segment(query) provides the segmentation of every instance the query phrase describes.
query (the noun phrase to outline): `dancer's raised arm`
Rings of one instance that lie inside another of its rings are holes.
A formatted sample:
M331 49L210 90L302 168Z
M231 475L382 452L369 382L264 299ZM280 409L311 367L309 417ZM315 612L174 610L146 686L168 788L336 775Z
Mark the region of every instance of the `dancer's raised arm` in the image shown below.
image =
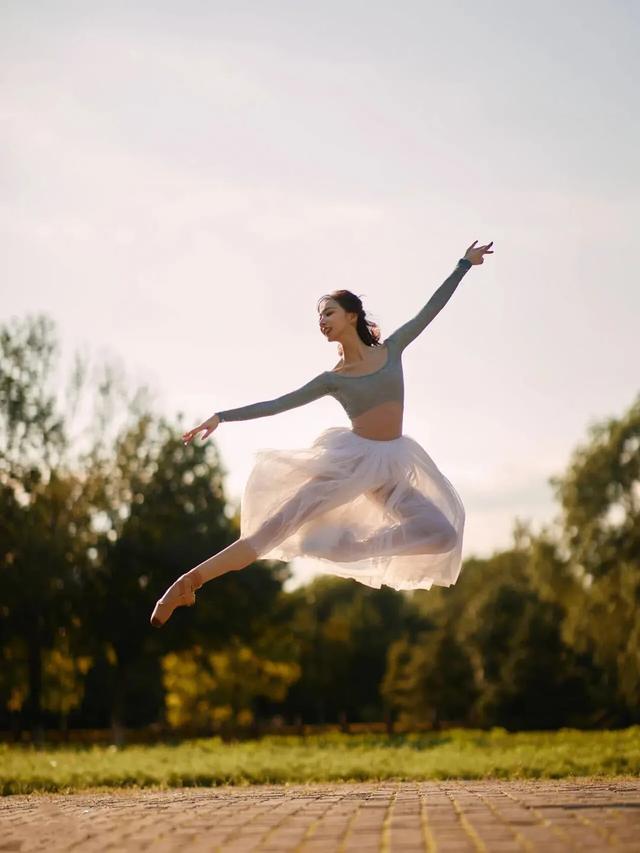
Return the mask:
M492 253L490 247L493 241L484 246L475 247L476 239L467 250L463 258L460 258L454 270L445 280L419 312L412 318L395 330L386 340L392 342L401 351L419 335L442 309L447 303L463 277L473 264L482 264L484 254Z

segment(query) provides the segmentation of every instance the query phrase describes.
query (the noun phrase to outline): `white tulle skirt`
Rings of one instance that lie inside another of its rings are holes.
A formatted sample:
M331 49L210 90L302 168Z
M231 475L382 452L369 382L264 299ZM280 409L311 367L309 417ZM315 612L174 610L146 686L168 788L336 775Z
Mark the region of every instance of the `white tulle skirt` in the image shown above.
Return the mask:
M257 451L255 464L246 483L241 502L241 534L257 552L259 559L290 560L297 557L312 558L320 571L356 580L376 589L384 584L397 590L454 585L460 573L465 511L459 494L418 442L406 435L387 441L363 438L344 426L325 429L309 447L292 449L265 448Z

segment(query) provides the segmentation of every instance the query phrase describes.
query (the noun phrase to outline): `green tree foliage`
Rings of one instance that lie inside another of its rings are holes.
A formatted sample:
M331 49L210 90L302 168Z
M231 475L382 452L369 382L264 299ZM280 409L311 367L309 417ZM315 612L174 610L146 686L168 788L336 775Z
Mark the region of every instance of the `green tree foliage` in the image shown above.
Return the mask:
M478 698L473 712L484 725L501 725L512 729L551 728L565 724L583 724L588 721L584 716L585 700L592 673L560 639L561 610L555 603L543 601L531 588L526 572L527 554L517 549L496 556L488 561L487 572L494 572L494 582L488 584L478 604L477 620L471 631L465 631L462 641L471 645L482 664L478 683Z
M334 722L345 719L352 721L382 720L386 711L379 688L385 672L387 648L399 634L404 632L413 637L423 623L408 597L387 587L372 589L356 582L329 576L318 576L308 586L290 593L286 606L289 613L290 631L296 642L303 676L292 686L284 706L285 714L319 723Z
M222 468L215 443L184 445L180 438L182 430L148 411L142 411L115 436L110 454L92 453L95 518L100 521L96 563L87 581L87 603L92 629L88 651L112 669L103 703L109 710L109 720L119 740L123 726L149 722L161 716L160 656L169 649L188 649L195 641L207 649L216 648L234 630L250 638L255 628L250 619L257 610L267 608L280 590L285 574L272 573L266 564L223 576L216 584L200 591L196 611L178 610L161 634L149 626L149 615L155 601L177 576L237 539L237 521L226 515Z
M43 652L54 647L60 626L71 622L80 605L80 576L85 560L84 546L89 525L82 478L74 470L64 418L57 412L55 395L52 386L58 348L52 323L43 316L13 322L0 329L0 637L12 652L14 663L23 653L25 666L16 670L26 677L26 685L15 685L11 692L11 710L24 710L25 719L36 729L40 727L43 708Z
M163 674L169 723L174 726L189 725L204 726L221 723L229 724L231 728L250 725L255 719L255 702L258 696L281 702L285 697L289 686L301 677L299 665L293 661L275 660L260 654L260 650L249 646L234 637L226 646L216 651L205 652L201 647L166 654L162 660Z
M58 631L55 646L45 651L43 663L43 707L59 716L61 728L66 730L70 712L79 707L84 694L85 676L93 662L90 657L73 653L68 632L64 629Z
M438 726L442 721L484 726L499 725L515 729L540 728L589 723L587 701L595 670L560 639L560 607L540 598L531 587L527 572L527 553L515 548L486 560L474 559L467 562L458 583L452 588L415 592L414 601L431 623L431 629L410 643L403 641L390 646L383 691L402 724L427 723Z
M639 397L625 415L590 425L587 441L576 448L564 476L552 479L561 508L558 531L546 529L540 537L531 536L531 580L542 596L559 604L563 611L562 638L574 649L593 658L603 672L602 693L608 695L608 718L612 721L631 722L640 720L640 466L640 401Z
M429 723L435 728L439 728L443 721L459 723L468 721L468 713L476 694L471 665L468 656L451 631L436 629L420 635L414 644L403 639L394 642L389 649L387 670L381 688L382 693L391 707L397 712L397 722L406 727L415 724Z
M640 402L636 402L621 419L611 419L590 428L590 439L576 450L564 477L551 478L563 507L558 529L532 533L528 526L516 523L514 530L515 547L486 560L467 559L460 579L453 589L415 593L414 599L435 624L441 636L449 635L471 664L475 701L469 703L466 723L507 726L513 728L548 728L561 725L626 724L640 720L640 517ZM434 720L434 709L425 698L425 684L440 671L438 634L429 633L416 644L401 643L391 647L384 687L386 694L405 718ZM444 684L434 693L446 708ZM461 696L468 687L463 677L458 689Z
M150 627L148 619L155 600L179 574L227 545L237 537L238 521L226 514L222 470L214 441L185 447L179 438L183 429L152 413L146 388L130 394L119 371L107 364L93 380L87 362L77 356L62 417L57 410L59 403L52 388L57 347L54 327L46 318L38 317L11 324L0 330L0 568L1 572L0 627L4 672L0 685L5 710L38 728L47 709L65 720L82 699L79 716L96 726L111 722L118 733L124 724L148 722L164 715L160 660L167 647L187 647L195 641L212 648L226 640L231 629L250 638L268 616L252 623L253 613L267 613L287 576L287 570L264 563L225 577L200 595L196 618L180 610L162 635ZM72 418L91 389L89 424L82 433L71 433ZM94 661L82 686L78 685L79 662Z

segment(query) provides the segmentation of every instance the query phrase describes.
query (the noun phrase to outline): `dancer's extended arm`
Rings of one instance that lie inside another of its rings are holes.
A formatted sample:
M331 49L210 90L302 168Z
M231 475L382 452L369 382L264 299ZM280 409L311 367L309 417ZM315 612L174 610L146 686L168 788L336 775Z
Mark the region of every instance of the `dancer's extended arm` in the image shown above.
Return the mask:
M461 257L453 271L431 297L425 305L416 315L393 332L387 339L395 343L401 351L422 332L447 303L461 280L472 265L470 260Z
M315 377L306 384L295 390L272 400L263 401L237 408L216 412L221 422L228 421L237 421L258 418L273 415L308 403L329 393L329 387L327 373L323 372Z

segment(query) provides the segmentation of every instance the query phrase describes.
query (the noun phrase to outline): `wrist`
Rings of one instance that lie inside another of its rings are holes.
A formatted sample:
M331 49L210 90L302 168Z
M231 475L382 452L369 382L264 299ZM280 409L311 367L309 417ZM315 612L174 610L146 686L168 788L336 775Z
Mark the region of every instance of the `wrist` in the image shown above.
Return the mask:
M463 266L467 271L472 266L472 262L468 259L465 257L463 257L458 260L458 265L459 265Z

